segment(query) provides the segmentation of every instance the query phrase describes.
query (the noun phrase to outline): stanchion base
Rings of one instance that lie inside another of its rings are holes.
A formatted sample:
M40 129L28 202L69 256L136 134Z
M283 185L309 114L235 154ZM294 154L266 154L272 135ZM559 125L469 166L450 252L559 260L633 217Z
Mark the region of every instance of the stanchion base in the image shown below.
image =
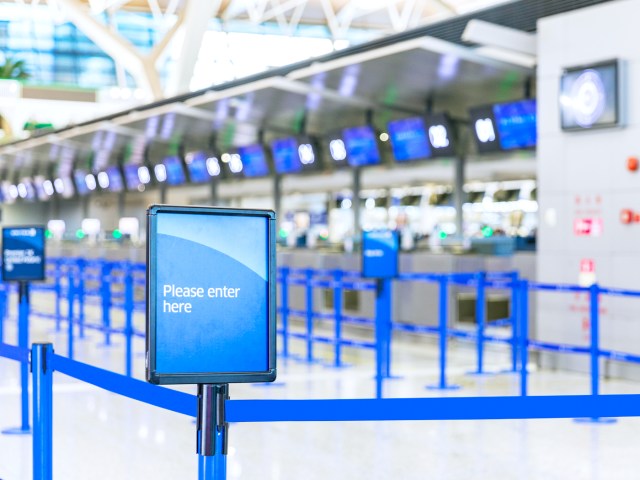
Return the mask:
M615 418L596 417L594 418L577 418L573 420L576 423L581 423L602 424L613 424L617 423L618 420Z
M108 348L116 346L120 346L121 345L117 342L111 342L107 344L106 342L102 342L97 344L96 343L96 348Z
M383 379L386 380L400 380L404 379L404 377L399 375L386 375L388 376L383 376Z
M7 435L28 435L32 433L31 429L29 428L25 429L21 427L13 427L15 428L11 428L3 430L0 433Z
M475 371L470 371L465 373L465 375L469 376L482 377L487 377L499 375L502 372L489 372L485 371L481 372Z
M282 387L286 386L286 382L264 382L262 383L255 383L251 385L254 387Z
M506 370L501 370L495 373L498 375L517 374L518 374L519 376L520 372L519 370L508 369Z
M435 391L439 390L440 391L453 391L458 390L462 388L460 385L456 385L450 384L448 385L443 385L445 386L437 385L429 385L425 387L428 390Z
M349 368L353 367L353 365L352 364L344 363L339 364L341 365L336 365L333 363L328 363L330 364L326 364L326 368L335 369L337 370Z

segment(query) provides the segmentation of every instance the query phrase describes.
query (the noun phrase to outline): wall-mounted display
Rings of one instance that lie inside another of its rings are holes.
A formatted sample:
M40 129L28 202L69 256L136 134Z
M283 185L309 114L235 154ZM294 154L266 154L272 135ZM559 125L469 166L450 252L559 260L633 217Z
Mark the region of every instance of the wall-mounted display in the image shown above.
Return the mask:
M473 135L480 153L485 153L505 151L520 149L534 148L537 143L537 124L536 99L525 99L519 101L503 103L493 105L477 107L470 109L471 126Z
M269 169L265 152L263 146L259 144L254 144L238 148L238 153L240 156L243 166L243 172L245 177L259 177L269 175Z
M375 165L379 164L381 160L380 154L377 143L376 134L371 126L360 126L343 130L343 137L348 163L352 166L359 167L357 166Z
M181 185L186 183L186 177L184 169L182 163L181 159L177 156L170 156L164 158L163 163L166 169L166 180L169 185Z
M281 174L295 173L302 170L302 166L298 150L299 145L297 139L293 137L284 138L275 140L271 144L274 163L276 173Z
M605 62L588 66L576 67L566 69L561 78L560 85L560 106L561 126L563 130L583 130L588 129L621 126L623 122L621 111L621 63L617 60Z
M388 130L394 156L396 161L400 162L430 158L432 154L424 120L420 117L412 117L393 121L388 123Z

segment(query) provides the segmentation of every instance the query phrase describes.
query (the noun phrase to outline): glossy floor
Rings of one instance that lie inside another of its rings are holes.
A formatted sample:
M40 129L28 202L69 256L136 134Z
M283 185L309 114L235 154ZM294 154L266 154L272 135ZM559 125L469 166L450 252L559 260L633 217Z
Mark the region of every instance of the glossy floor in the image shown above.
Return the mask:
M577 424L569 420L347 423L232 424L228 465L229 478L286 480L363 479L462 479L621 480L638 478L637 460L640 456L640 419L623 419L612 425ZM112 479L196 479L195 426L191 418L142 404L56 374L54 390L54 478L63 480ZM292 360L279 363L279 386L263 387L236 385L231 387L232 398L365 398L374 395L372 352L345 349L345 360L352 366L338 370L318 363L312 365ZM413 397L441 395L423 388L437 378L437 348L432 338L399 337L394 343L393 372L402 376L385 384L386 397ZM510 395L518 393L518 378L513 375L475 377L464 374L474 368L475 354L470 345L451 343L449 378L463 387L449 396ZM31 474L31 437L0 435L0 480L27 480ZM94 330L76 344L77 359L117 371L123 371L123 340L115 337L113 347L101 348L102 337ZM536 371L531 374L531 394L588 394L588 376L564 372ZM18 364L0 358L0 428L15 426L19 421ZM59 354L66 353L66 334L54 332L52 320L32 319L31 340L53 342ZM640 393L640 383L607 379L602 386L603 393ZM487 355L488 369L501 370L508 366L508 351L491 347ZM135 341L135 376L143 378L142 339ZM15 320L5 323L5 341L15 343ZM51 309L50 300L43 295L33 295L38 308ZM331 351L318 348L317 357L330 361ZM303 354L303 342L292 340L292 349ZM88 318L97 318L97 312L90 312ZM141 326L142 318L137 316L136 323Z

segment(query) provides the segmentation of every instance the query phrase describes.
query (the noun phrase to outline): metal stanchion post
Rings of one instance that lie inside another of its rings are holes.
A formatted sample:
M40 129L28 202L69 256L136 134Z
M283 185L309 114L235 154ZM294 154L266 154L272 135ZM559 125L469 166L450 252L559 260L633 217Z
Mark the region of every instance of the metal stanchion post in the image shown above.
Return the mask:
M111 281L111 266L109 262L104 261L101 266L101 281L100 285L102 314L102 322L104 330L104 346L110 346L111 344Z
M55 293L56 297L55 302L55 314L56 324L55 331L60 333L61 329L62 314L61 311L62 294L61 281L61 262L58 258L54 262L55 269L54 274L55 278L54 279L55 284L54 285Z
M520 326L519 330L520 350L520 368L521 380L520 382L521 396L527 396L528 392L528 372L527 368L528 362L528 318L529 314L528 309L529 284L527 280L523 280L519 283L520 299L518 303L520 308Z
M67 321L68 319L68 358L73 359L74 357L74 313L75 291L75 284L72 267L69 264L67 272L68 281L67 292L68 314Z
M517 372L518 368L518 333L520 320L519 317L519 300L518 287L519 277L518 272L513 272L511 280L511 307L510 316L512 332L511 339L511 350L512 372Z
M200 384L198 387L197 452L199 456L199 480L226 480L226 469L228 446L228 425L225 418L225 403L229 398L229 384Z
M51 343L37 343L32 346L31 356L33 389L32 395L33 399L33 480L52 480L52 469L52 416L53 412L52 405L53 397L52 393L53 373L52 362L54 351Z
M133 271L130 264L128 262L125 267L125 277L124 281L125 285L124 299L125 317L125 373L128 377L132 377L132 347L133 325L134 297L134 286Z
M313 277L313 270L308 268L305 272L306 285L305 283L306 301L306 309L307 349L307 362L312 363L314 362L313 349L313 333L314 327L313 323L314 319L313 317L314 313L313 308L313 287L312 283Z
M333 287L334 319L335 336L334 355L334 367L341 368L343 365L341 357L342 343L342 316L343 294L343 285L342 287L343 272L339 270L335 270L333 273Z
M18 346L23 349L29 349L29 284L26 282L19 282L18 330ZM29 376L29 364L25 362L20 364L21 396L21 426L5 430L1 433L8 434L27 434L31 433L29 421L29 394L28 390Z
M447 384L446 375L447 346L448 340L448 277L445 275L441 275L438 279L439 287L439 363L440 369L439 384L427 386L427 389L434 390L457 390L461 386L455 385Z
M476 276L476 309L477 337L476 341L477 355L477 365L476 370L469 373L473 375L485 375L488 373L484 371L484 349L485 335L486 313L486 272L478 272Z
M84 326L85 318L85 271L86 263L84 259L80 258L77 261L78 280L77 285L78 311L79 338L84 340L85 336L85 330Z
M282 351L282 356L286 358L289 356L289 326L288 322L289 312L289 275L290 271L289 267L283 267L281 275L281 305L282 311L281 315L283 332L282 337L283 346Z

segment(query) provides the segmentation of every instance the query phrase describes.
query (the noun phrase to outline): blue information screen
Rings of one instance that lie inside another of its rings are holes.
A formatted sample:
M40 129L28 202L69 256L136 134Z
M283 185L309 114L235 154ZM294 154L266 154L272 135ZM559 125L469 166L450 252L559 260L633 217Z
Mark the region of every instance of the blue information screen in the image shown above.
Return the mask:
M45 279L45 231L44 227L38 226L20 226L18 227L7 227L3 228L2 255L2 271L3 281L32 281Z
M380 155L377 144L375 133L371 127L366 126L345 129L343 132L344 145L346 150L348 163L352 166L357 166L374 165L380 163Z
M164 159L163 164L165 165L167 178L167 183L170 185L183 185L186 181L186 176L180 158L176 156L172 156Z
M274 277L275 239L275 216L271 211L223 209L200 207L178 207L156 206L149 209L149 265L150 291L148 307L149 357L148 380L154 383L216 383L275 380L275 281Z
M87 185L86 180L87 173L82 170L76 170L74 173L74 178L76 185L77 193L82 196L87 195L90 191Z
M500 145L503 150L508 150L535 147L537 142L536 100L529 99L510 103L497 104L493 106L495 119L499 134Z
M388 230L383 231L371 231L363 232L362 253L363 251L362 266L362 276L369 278L390 278L398 276L399 267L398 263L399 241L399 237L397 232Z
M423 119L419 117L391 121L388 125L389 134L395 159L400 162L421 159L428 159L431 155L431 150L425 124Z
M187 166L191 182L196 183L204 183L212 179L208 172L206 163L208 156L203 152L196 152L187 157Z
M271 144L275 169L277 173L282 174L293 173L301 171L302 167L298 151L298 143L296 139L292 137L274 140Z
M243 170L245 177L257 177L269 175L269 170L263 146L262 145L256 144L238 148L238 153L241 158L243 166Z
M138 173L139 165L130 164L124 166L124 171L127 189L130 190L136 190L141 183Z
M108 168L107 168L106 172L108 176L109 180L109 185L108 189L113 192L120 192L124 189L122 175L118 167L113 166ZM137 167L136 169L135 174L137 178Z

